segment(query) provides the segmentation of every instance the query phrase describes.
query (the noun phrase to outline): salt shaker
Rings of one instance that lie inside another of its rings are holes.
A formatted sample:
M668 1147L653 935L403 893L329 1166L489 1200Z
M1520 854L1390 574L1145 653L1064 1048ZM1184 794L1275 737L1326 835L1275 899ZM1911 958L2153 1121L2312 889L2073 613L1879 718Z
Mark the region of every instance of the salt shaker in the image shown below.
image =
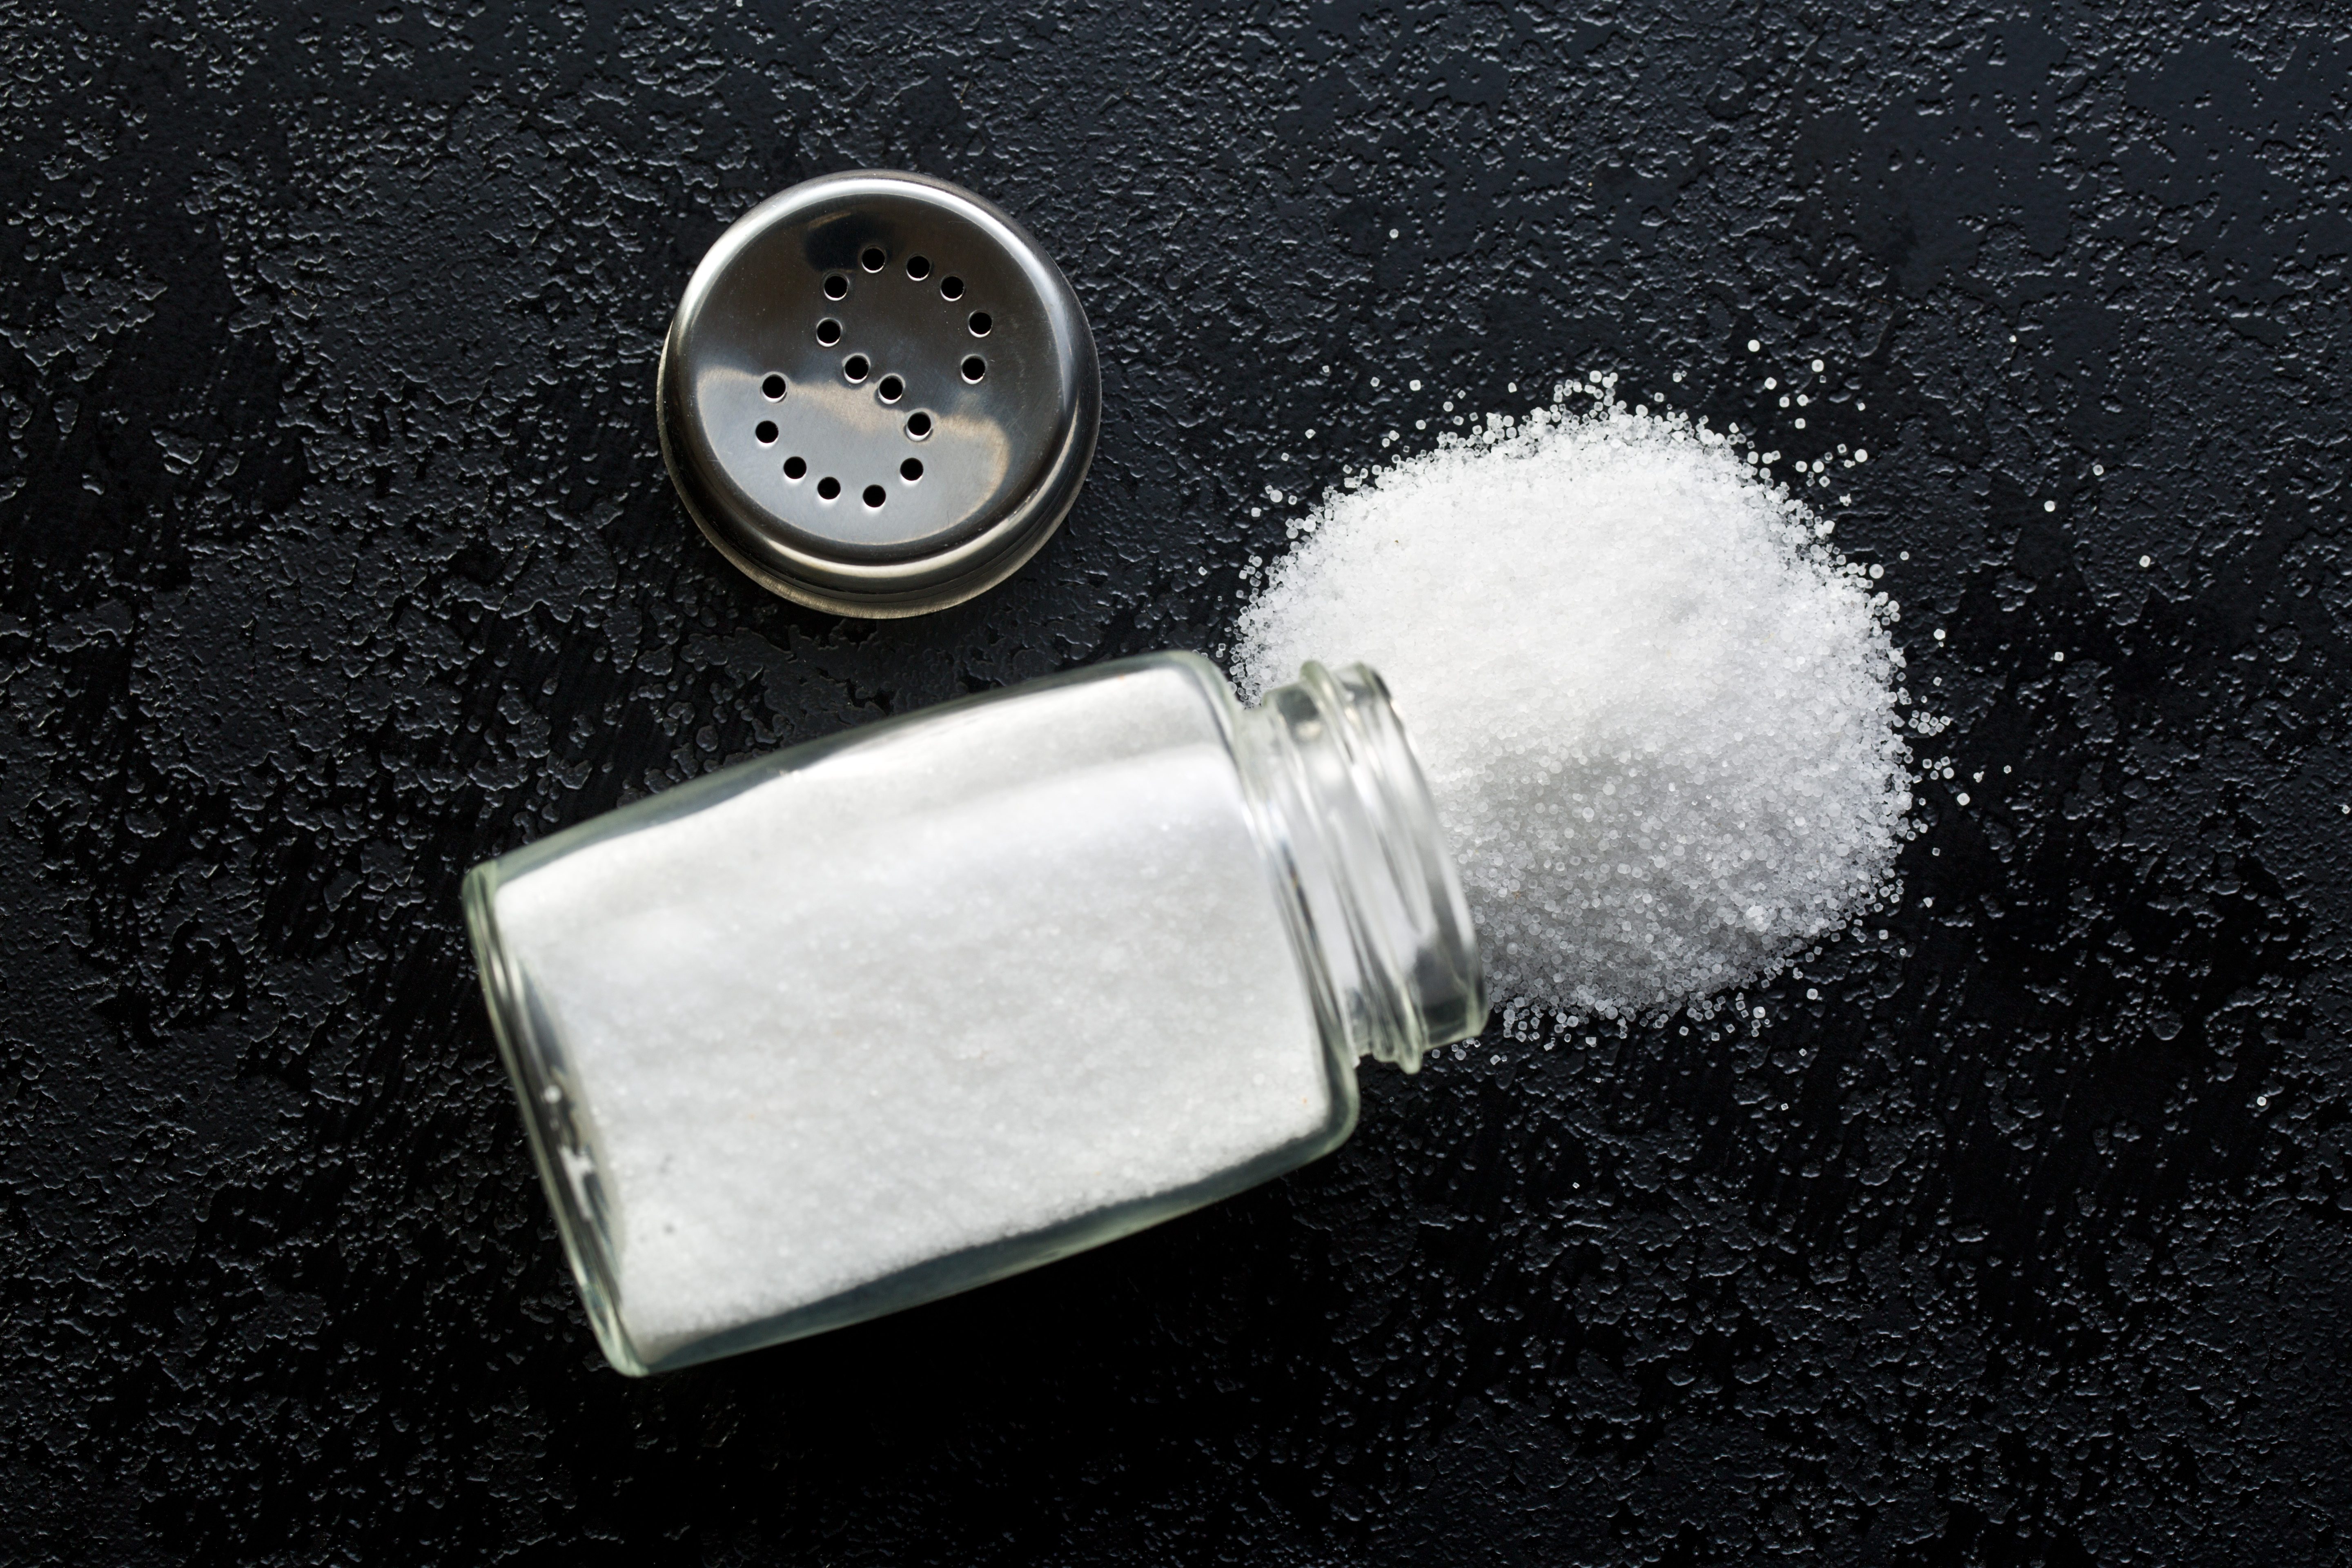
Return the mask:
M1244 710L1216 668L1193 655L1162 652L971 698L733 766L474 868L463 897L495 1032L591 1322L611 1363L635 1375L810 1334L979 1285L1152 1225L1316 1159L1348 1138L1357 1117L1356 1061L1367 1055L1413 1071L1425 1050L1475 1035L1486 1013L1475 934L1424 783L1382 685L1369 668L1314 666Z

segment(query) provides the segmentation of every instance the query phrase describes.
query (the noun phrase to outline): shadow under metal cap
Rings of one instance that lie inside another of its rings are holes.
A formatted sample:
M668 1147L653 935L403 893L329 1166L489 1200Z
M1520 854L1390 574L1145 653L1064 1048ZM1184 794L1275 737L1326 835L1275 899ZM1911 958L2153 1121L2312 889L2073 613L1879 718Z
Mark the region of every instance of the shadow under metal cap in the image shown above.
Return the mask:
M1097 443L1101 404L1097 351L1081 307L1060 270L1024 231L994 205L949 183L908 173L861 172L814 178L768 199L729 227L700 262L685 290L664 345L656 393L664 458L681 499L706 537L738 567L773 593L827 612L879 618L920 615L971 598L1013 574L1050 537L1074 502Z

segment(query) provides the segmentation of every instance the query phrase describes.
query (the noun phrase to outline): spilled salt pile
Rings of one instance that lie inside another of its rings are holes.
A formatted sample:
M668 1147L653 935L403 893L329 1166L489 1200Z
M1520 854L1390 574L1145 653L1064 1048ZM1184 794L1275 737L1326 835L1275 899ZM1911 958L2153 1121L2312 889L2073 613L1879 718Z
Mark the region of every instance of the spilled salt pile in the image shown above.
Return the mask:
M1491 416L1484 429L1377 472L1353 475L1303 521L1298 541L1244 612L1233 662L1248 696L1289 679L1305 658L1364 660L1384 675L1421 754L1463 873L1495 994L1610 1016L1657 1014L1769 973L1887 895L1893 854L1910 832L1907 752L1898 731L1903 660L1888 632L1898 608L1824 542L1831 528L1786 491L1740 440L1682 418L1624 409L1602 384L1563 387L1554 406L1520 420Z

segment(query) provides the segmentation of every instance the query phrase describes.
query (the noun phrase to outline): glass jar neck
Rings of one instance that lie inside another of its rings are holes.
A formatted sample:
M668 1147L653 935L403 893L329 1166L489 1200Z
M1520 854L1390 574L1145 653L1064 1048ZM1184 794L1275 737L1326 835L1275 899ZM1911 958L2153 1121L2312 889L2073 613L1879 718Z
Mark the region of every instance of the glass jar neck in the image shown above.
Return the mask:
M1292 931L1307 966L1321 1019L1360 1058L1368 1055L1413 1072L1427 1050L1475 1036L1486 1014L1481 966L1468 910L1422 773L1380 677L1360 663L1333 671L1310 661L1297 682L1269 690L1259 707L1242 715L1235 731L1237 755L1264 836L1289 882Z

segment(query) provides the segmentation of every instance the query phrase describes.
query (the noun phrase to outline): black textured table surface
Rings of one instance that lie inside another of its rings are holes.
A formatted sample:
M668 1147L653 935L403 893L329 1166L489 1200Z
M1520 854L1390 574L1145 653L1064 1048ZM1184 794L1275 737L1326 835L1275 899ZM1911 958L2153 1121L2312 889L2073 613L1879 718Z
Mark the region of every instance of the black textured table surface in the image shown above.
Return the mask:
M430 1L320 9L0 4L6 115L0 476L0 1557L12 1563L1122 1564L2343 1563L2352 1559L2352 1018L2346 395L2352 357L2352 26L2335 6L1544 5L542 6L529 20ZM849 1331L645 1383L604 1371L583 1323L474 988L455 894L470 862L773 744L1118 653L1223 642L1245 563L1283 545L1265 489L1315 492L1442 409L1523 409L1557 378L1604 369L1798 457L1869 448L1818 500L1899 602L1914 682L1948 713L1897 914L1760 994L1769 1026L1734 1050L1658 1028L1546 1054L1494 1038L1411 1079L1368 1067L1363 1125L1339 1155L1242 1199L1020 1279ZM1006 205L1063 261L1102 342L1108 416L1093 478L1061 535L1009 585L956 612L879 626L799 612L739 578L684 521L659 467L649 409L656 342L690 266L732 216L803 175L870 164L942 174ZM1802 433L1763 377L1811 393Z

